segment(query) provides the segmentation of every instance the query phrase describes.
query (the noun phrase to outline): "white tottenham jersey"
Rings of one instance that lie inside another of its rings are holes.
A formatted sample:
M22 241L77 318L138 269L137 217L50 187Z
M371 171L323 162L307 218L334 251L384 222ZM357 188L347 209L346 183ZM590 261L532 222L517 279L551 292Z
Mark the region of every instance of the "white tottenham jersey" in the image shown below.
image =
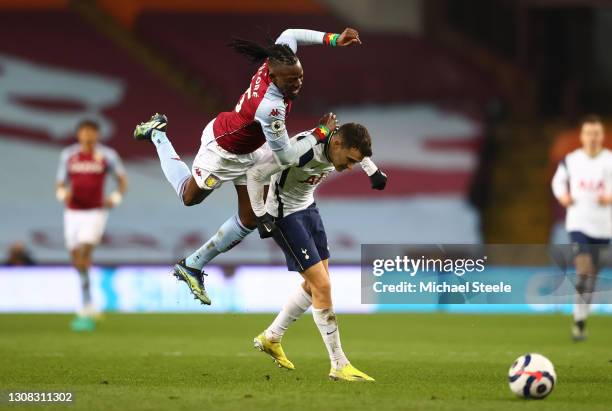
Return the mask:
M595 157L589 157L583 149L577 149L566 156L564 160L560 162L552 181L552 189L556 199L569 193L574 203L567 208L566 219L566 228L568 232L579 231L593 238L612 238L612 205L603 206L598 203L598 196L612 194L612 152L605 148Z
M281 218L293 213L306 209L314 202L314 192L316 188L324 179L330 173L335 169L332 163L328 159L325 153L326 145L318 144L300 157L298 163L288 167L284 167L278 164L272 152L266 147L264 153L255 165L247 171L247 186L253 210L257 216L263 216L266 212L273 216ZM377 166L366 156L361 163L363 169L369 176L377 171ZM313 130L308 130L297 135L291 139L291 144L311 134ZM269 189L265 206L263 199L263 186L269 184Z

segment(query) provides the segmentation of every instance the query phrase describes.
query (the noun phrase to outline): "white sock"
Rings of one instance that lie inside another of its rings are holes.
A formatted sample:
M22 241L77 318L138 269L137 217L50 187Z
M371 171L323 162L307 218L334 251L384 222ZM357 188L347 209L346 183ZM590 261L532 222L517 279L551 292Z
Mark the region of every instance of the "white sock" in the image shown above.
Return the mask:
M254 231L243 226L237 214L236 214L223 223L213 237L212 237L197 250L192 254L186 258L186 264L188 267L200 269L200 270L214 258L221 253L228 251L240 242L250 233Z
M164 132L155 129L152 134L152 141L156 147L164 175L176 192L179 197L182 198L183 184L190 178L191 174L190 170L185 163L181 160Z
M578 278L577 291L575 295L575 301L573 311L574 322L585 321L588 315L592 298L592 294L594 290L596 278L595 276L579 276Z
M312 304L312 298L300 285L299 290L292 295L290 297L272 323L265 331L265 337L271 341L280 341L290 325L298 319Z
M84 307L91 304L92 301L90 287L90 283L88 270L78 270L81 285L82 293L82 301Z
M587 318L589 310L589 304L582 303L576 302L573 307L573 314L574 322L583 321L585 321Z
M340 339L338 326L335 313L334 313L333 308L325 309L320 309L312 308L313 318L321 334L329 354L332 368L339 369L350 363L349 362L342 349Z

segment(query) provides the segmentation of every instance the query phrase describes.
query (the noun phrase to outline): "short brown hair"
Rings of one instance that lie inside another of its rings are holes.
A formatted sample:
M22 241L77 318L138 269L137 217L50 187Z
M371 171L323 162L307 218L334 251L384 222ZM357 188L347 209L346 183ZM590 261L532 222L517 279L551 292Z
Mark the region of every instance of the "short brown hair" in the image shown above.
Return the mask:
M354 123L346 123L339 128L338 132L342 137L342 146L346 148L357 148L361 154L366 157L372 157L371 140L370 135L366 127L360 124Z
M98 123L95 121L91 119L84 119L77 124L76 130L78 131L82 129L87 127L95 129L97 131L99 131L100 127Z
M603 124L603 120L602 120L601 116L600 116L596 114L590 114L583 116L580 123L580 126L584 126L582 125L587 124L598 123Z

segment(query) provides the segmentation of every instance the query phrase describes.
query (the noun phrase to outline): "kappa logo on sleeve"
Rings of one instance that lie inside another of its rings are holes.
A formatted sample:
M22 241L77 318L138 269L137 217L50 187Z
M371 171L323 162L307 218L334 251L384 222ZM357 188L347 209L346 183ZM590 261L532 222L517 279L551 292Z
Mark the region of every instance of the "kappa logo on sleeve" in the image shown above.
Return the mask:
M278 117L280 114L279 110L275 108L273 109L272 109L269 115L269 116L274 117Z

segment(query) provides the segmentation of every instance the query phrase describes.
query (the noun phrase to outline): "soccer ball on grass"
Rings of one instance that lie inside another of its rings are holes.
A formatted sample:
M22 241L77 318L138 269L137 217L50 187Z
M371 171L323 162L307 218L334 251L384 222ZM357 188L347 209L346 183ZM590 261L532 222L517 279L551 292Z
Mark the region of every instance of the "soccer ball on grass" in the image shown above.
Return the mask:
M547 358L540 354L534 353L529 353L521 356L515 360L510 368L508 375L510 390L514 392L517 396L530 399L542 399L549 395L552 391L557 381L557 379L553 364Z

